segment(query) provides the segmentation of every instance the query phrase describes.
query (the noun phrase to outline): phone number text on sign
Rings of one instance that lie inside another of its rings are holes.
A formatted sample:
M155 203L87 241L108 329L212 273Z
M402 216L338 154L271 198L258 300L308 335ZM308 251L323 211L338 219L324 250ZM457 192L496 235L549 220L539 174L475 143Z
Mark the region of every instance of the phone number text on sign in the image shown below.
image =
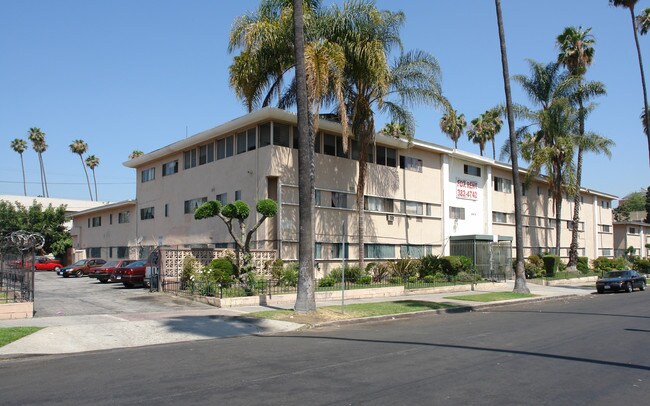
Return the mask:
M456 183L456 197L462 199L478 200L477 186L477 182L458 179Z

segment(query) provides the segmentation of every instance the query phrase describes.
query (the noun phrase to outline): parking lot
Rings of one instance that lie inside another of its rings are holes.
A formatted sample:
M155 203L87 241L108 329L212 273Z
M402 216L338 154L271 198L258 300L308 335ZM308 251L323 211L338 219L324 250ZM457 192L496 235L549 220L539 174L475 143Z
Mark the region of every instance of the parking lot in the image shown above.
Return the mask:
M121 284L113 283L103 284L94 279L86 277L78 278L63 278L54 272L36 272L35 276L34 317L43 317L104 314L170 312L212 307L208 305L159 293L150 293L149 289L137 288L127 289Z

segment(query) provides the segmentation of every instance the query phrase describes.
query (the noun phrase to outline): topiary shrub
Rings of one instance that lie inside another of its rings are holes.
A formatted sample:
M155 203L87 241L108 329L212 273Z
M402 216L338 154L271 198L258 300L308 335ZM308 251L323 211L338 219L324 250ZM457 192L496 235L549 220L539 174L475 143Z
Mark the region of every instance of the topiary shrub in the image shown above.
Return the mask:
M589 271L589 261L588 257L583 256L579 256L578 259L577 264L577 268L579 272L583 274L587 274Z
M336 279L330 275L325 276L325 277L320 279L318 285L320 287L332 287L341 279Z
M228 283L232 281L234 273L234 266L228 259L224 258L218 258L210 262L203 270L202 274L205 282L222 284L220 283Z
M547 276L553 276L557 271L559 267L560 262L560 257L556 255L552 255L548 254L542 257L542 259L544 263L544 267Z
M358 266L349 266L345 265L345 280L351 282L355 282L359 280L359 278L366 275L365 270L362 271ZM338 282L340 282L342 278L342 267L338 267L331 270L328 275L335 279Z
M358 278L357 283L364 285L370 285L372 281L372 277L369 275L364 275Z

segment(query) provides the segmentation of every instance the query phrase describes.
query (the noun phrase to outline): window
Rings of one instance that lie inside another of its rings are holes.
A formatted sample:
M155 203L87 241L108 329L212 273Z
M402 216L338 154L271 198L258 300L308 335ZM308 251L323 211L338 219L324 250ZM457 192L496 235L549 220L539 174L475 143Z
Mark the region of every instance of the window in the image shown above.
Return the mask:
M129 248L124 246L120 246L122 247L116 247L117 254L116 257L122 259L128 258L129 256Z
M603 201L605 200L601 201L601 207L607 209L611 208L611 202L607 201Z
M166 204L164 206L164 217L168 217L169 215L169 206L170 205Z
M129 211L126 211L118 213L118 222L119 224L128 223L130 222L129 215L130 217L130 213Z
M395 258L395 246L388 244L365 244L364 248L365 254L365 258L372 259L390 259Z
M384 165L392 167L396 167L396 149L380 146L376 146L376 152L377 158L376 163L380 165Z
M321 191L319 190L315 190L315 206L321 206Z
M322 259L322 243L317 243L319 242L315 243L314 258L315 259Z
M432 253L432 246L428 245L400 245L400 258L420 258L424 256Z
M202 165L214 161L214 143L212 142L210 143L199 147L199 165Z
M411 215L422 215L423 213L423 204L418 202L409 201L405 201L405 213Z
M234 152L234 139L233 135L228 137L224 138L217 141L217 158L218 160L233 156Z
M450 206L450 211L449 215L451 219L455 219L464 220L465 218L465 208L458 207L454 207Z
M348 158L349 156L349 139L348 142L348 151L346 152L344 151L343 144L343 138L337 136L336 139L336 156L344 158Z
M246 131L237 134L236 139L236 153L239 154L249 151L256 150L256 132L255 127Z
M197 166L197 153L196 149L191 149L193 150L185 151L184 154L184 169L186 170Z
M601 255L604 256L611 256L611 249L607 248L602 248L601 251Z
M273 128L273 144L277 146L290 147L290 135L289 131L290 127L288 125L282 124L274 123Z
M223 194L219 194L216 196L216 200L220 202L222 205L226 205L227 203L227 193L221 193Z
M492 211L492 221L495 223L510 223L509 219L509 215L508 213Z
M335 156L336 154L336 139L335 135L329 134L324 134L323 141L323 153L327 155Z
M578 222L578 231L584 231L584 222ZM569 220L567 222L567 229L572 230L573 230L573 221Z
M523 182L521 186L522 188L522 196L527 196L528 194L528 185L524 183Z
M631 234L635 235L640 234L640 229L636 227L629 227L628 232L630 234Z
M143 208L140 210L140 214L141 220L155 219L154 218L154 207L146 207L148 208Z
M541 188L540 186L537 186L537 194L538 196L542 195Z
M187 214L194 213L195 210L202 204L206 202L207 202L207 197L203 197L201 198L186 200L184 203L184 213Z
M369 211L386 212L394 212L394 203L393 199L385 198L378 197L366 196L364 201L365 209Z
M601 232L608 233L610 232L610 225L603 225L599 226L601 227Z
M412 171L418 172L422 172L422 160L420 159L415 158L406 156L400 156L400 168Z
M507 193L511 193L511 181L508 179L498 177L494 177L494 190L497 191Z
M168 176L174 174L178 172L178 160L174 160L174 161L169 162L162 165L162 176Z
M314 142L314 147L315 153L322 153L322 137L320 131L316 136Z
M479 167L474 166L465 164L464 167L464 174L480 177L481 175L481 168Z
M90 227L100 227L101 225L101 216L96 216L98 217L91 217L93 218L89 219L90 223Z
M343 208L347 208L347 195L346 193L336 192L331 192L331 207Z
M334 243L332 244L331 245L331 258L338 259L343 258L342 253L343 255L343 244L341 243ZM349 258L349 245L347 242L345 245L345 258Z
M101 247L89 247L91 248L87 248L86 253L87 251L87 257L90 258L96 258L101 257Z
M141 173L141 181L142 183L150 181L155 179L155 168L148 168L150 169L143 170Z
M113 214L111 214L113 213L109 214L109 224L112 225L113 223Z
M292 147L295 149L299 149L299 135L298 128L294 126L292 128Z
M260 125L259 128L260 133L259 136L259 144L260 148L271 144L271 130L270 123L265 123L267 124Z
M236 192L235 190L235 200L238 201L236 200L241 200L241 190L237 190Z

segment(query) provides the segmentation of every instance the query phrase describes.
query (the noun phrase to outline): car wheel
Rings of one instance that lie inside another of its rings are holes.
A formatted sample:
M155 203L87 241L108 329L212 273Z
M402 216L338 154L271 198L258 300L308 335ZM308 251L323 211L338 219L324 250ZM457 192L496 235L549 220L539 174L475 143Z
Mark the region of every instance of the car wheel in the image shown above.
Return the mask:
M123 282L124 287L127 288L133 288L134 286L134 284L129 282Z
M68 274L64 274L62 275L64 278L68 278L70 276Z
M644 291L646 288L646 283L644 280L641 284L641 287L640 285L639 290Z
M81 270L77 270L75 273L75 277L80 278L78 277L83 277L83 271Z
M631 282L626 283L625 292L630 293L633 291L633 286Z
M101 278L103 279L99 279L100 283L107 283L108 281L108 279Z
M602 294L604 293L604 288L597 288L597 293Z
M59 266L55 266L53 269L53 271L57 272L61 269L60 268Z

